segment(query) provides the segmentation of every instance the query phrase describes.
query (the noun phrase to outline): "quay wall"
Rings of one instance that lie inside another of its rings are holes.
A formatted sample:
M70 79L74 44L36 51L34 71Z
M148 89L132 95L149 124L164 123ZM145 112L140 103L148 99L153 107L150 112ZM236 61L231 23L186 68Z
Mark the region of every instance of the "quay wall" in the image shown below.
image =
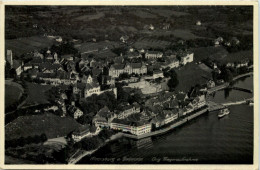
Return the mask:
M165 133L170 130L175 128L199 116L208 111L208 108L204 109L193 114L189 116L184 118L185 119L180 120L177 122L173 124L166 128L158 130L148 133L142 135L138 135L126 134L124 132L123 136L126 137L134 139L140 139L152 136L161 134Z

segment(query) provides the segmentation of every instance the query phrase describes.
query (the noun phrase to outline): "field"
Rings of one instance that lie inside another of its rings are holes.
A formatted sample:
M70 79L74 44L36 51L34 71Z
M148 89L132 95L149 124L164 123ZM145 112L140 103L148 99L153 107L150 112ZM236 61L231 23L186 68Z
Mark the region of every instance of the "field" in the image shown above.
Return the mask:
M172 15L176 17L185 16L190 14L188 13L182 12L170 10L167 10L163 9L165 10L161 9L152 9L151 11L163 17L172 17Z
M146 11L143 9L139 10L136 10L132 12L129 13L131 13L137 16L137 17L144 18L157 18L157 16L153 14L148 11Z
M105 16L103 12L99 12L99 13L87 15L83 15L76 18L74 19L79 20L84 20L82 21L88 20L92 20L99 19Z
M28 89L28 96L26 100L25 99L25 103L24 106L29 105L43 104L48 103L48 100L45 94L45 92L51 88L53 86L49 85L45 85L35 84L27 82L26 84Z
M80 126L73 118L69 117L62 117L64 118L48 113L39 115L24 116L18 117L18 118L6 126L5 129L6 136L6 140L9 140L14 138L25 137L29 136L40 135L43 133L45 133L49 139L52 138L60 137L64 136L73 131Z
M171 42L159 40L150 38L141 38L136 42L135 42L133 46L136 48L145 48L143 49L148 48L148 49L151 48L164 48L170 45L171 43Z
M4 81L6 82L5 85L5 107L7 107L14 103L14 102L18 101L21 96L23 92L23 90L22 86L17 83L8 81Z
M199 47L201 48L192 49L191 51L195 52L194 53L194 61L196 62L200 61L209 57L211 59L216 60L220 60L221 58L225 58L228 54L228 53L224 47Z
M51 46L53 44L53 40L46 38L48 37L38 36L34 36L32 37L28 37L15 39L7 40L5 42L6 49L10 49L13 51L14 55L20 56L22 54L34 51L35 50L39 50L44 48L47 47Z
M186 65L178 69L176 69L176 72L178 77L179 83L176 89L178 91L186 91L190 90L191 87L196 85L197 84L205 84L207 81L207 79L211 79L212 77L210 72L205 71L198 66L200 65L198 65L193 62L194 63L189 63Z
M197 36L192 33L188 30L175 29L174 31L173 29L173 35L178 38L180 38L186 40L199 38L201 38Z
M76 45L75 44L75 48L79 50L80 52L84 54L85 53L90 53L94 52L98 50L98 51L103 50L107 47L109 49L111 49L118 46L119 44L115 42L106 42L104 41L102 42L95 43L93 42L84 43Z
M231 53L227 55L227 57L220 59L220 62L226 64L224 63L233 62L238 62L246 59L251 60L253 60L253 50L250 50L246 51L242 51L234 53Z

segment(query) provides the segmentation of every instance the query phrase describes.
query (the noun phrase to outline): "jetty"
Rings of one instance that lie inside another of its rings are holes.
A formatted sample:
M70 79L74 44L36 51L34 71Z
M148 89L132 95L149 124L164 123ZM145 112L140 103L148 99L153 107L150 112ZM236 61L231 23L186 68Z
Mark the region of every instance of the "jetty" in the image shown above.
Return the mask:
M231 89L242 91L250 93L253 93L253 90L248 89L239 87L231 87Z
M222 104L213 102L214 101L208 101L209 112L220 110L226 108L226 106Z
M253 98L246 98L248 99L244 99L237 101L236 101L232 102L234 101L230 102L222 103L222 105L227 106L236 105L245 104L251 101L253 101Z

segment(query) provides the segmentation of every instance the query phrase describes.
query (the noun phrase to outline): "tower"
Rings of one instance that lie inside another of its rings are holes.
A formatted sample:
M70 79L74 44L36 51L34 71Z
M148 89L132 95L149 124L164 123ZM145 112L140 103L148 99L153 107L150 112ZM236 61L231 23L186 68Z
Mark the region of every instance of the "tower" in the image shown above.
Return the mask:
M7 50L7 54L6 59L8 63L9 61L9 63L12 69L13 67L13 63L12 50Z

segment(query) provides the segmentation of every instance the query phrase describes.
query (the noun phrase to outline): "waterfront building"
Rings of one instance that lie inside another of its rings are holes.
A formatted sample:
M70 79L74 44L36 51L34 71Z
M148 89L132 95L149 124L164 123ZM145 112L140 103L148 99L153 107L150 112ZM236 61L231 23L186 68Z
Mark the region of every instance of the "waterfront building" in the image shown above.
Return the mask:
M84 138L90 136L90 131L89 126L81 126L81 127L77 129L77 130L72 133L72 138L75 142L79 142L80 141Z
M198 109L206 105L206 102L205 95L199 95L201 96L197 96L191 103L194 108L194 109Z
M85 125L80 127L72 133L72 139L76 142L78 142L87 137L91 137L97 135L98 135L101 130L99 127L92 126L88 125Z
M122 132L130 133L136 135L140 135L151 132L151 124L147 121L141 121L133 122L127 121L123 119L114 119L111 123L111 129L123 131Z

